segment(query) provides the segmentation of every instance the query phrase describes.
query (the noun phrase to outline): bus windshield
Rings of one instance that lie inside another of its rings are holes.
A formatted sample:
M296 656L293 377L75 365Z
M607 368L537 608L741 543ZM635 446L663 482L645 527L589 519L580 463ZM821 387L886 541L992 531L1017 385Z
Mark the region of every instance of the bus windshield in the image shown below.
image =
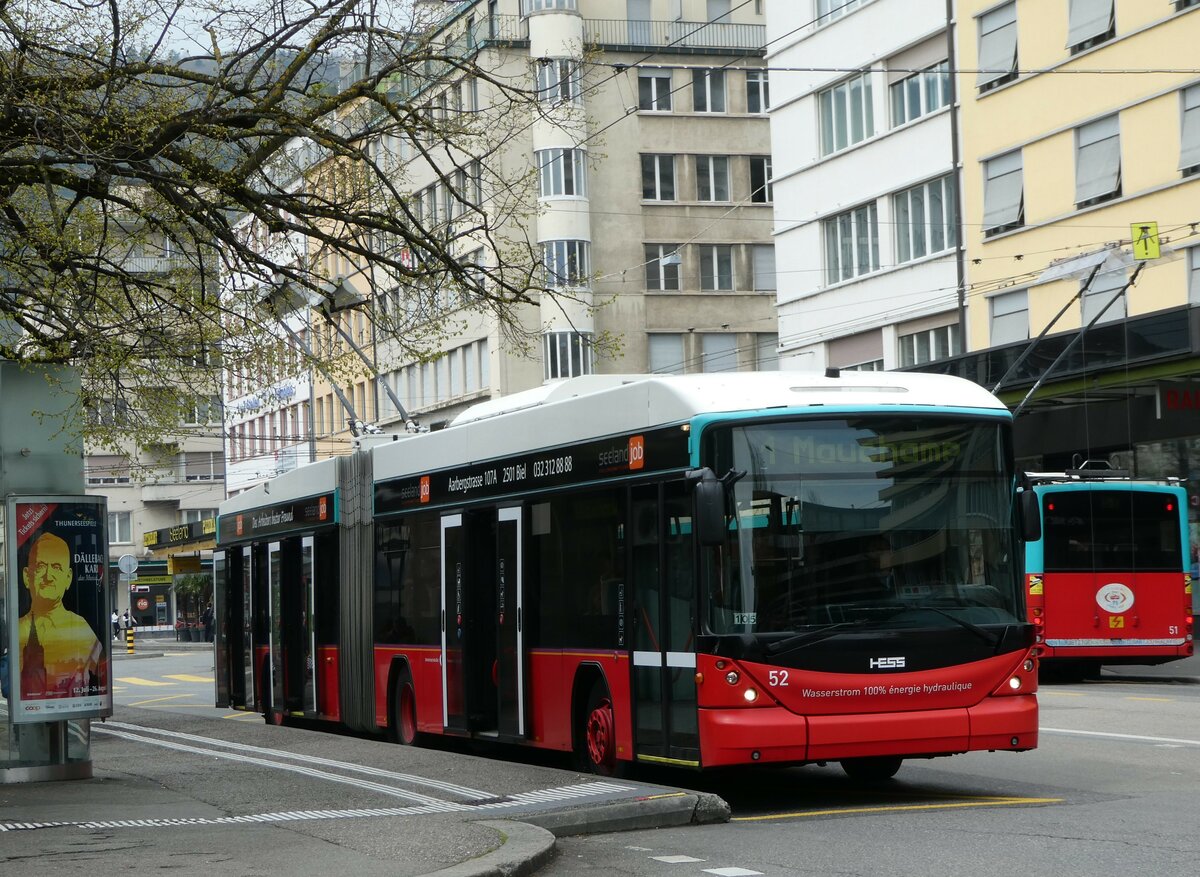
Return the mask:
M1139 571L1184 571L1179 507L1174 495L1158 492L1094 489L1050 492L1043 497L1044 529L1044 570L1048 572Z
M717 473L742 472L732 487L727 544L706 554L704 573L708 597L708 628L714 634L749 633L780 634L817 629L962 627L979 631L979 624L1006 624L1020 620L1022 603L1013 522L1013 482L1002 424L936 416L876 414L710 428L706 433L707 462Z

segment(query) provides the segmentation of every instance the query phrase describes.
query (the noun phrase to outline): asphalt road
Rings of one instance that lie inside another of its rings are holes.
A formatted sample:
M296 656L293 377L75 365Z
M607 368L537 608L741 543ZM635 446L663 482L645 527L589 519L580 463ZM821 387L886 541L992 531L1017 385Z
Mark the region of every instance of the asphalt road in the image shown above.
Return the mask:
M1200 765L1200 685L1106 680L1086 684L1043 686L1041 693L1041 736L1038 750L1025 753L973 753L946 759L906 762L895 780L877 787L853 783L835 766L771 770L731 777L704 777L686 786L717 791L732 805L730 824L559 839L557 860L539 873L551 877L622 875L688 877L773 875L895 875L931 877L1012 873L1033 877L1084 877L1173 875L1192 872L1200 848L1193 820Z

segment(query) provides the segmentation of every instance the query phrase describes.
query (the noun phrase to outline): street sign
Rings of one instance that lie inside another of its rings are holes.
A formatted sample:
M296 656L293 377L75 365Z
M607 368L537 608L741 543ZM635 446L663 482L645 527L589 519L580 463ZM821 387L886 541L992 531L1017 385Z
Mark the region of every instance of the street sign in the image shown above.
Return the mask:
M119 557L118 562L118 567L121 573L128 575L135 573L138 568L138 560L133 554L124 554Z
M1160 245L1157 222L1142 222L1131 224L1131 235L1134 258L1140 261L1151 260L1161 258Z

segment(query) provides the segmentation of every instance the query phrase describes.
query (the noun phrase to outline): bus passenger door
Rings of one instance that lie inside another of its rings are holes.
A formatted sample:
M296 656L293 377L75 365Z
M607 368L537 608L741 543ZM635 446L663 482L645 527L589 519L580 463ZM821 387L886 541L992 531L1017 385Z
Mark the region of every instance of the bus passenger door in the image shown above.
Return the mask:
M214 702L216 706L227 707L231 705L231 689L230 668L233 662L229 650L232 639L229 608L232 602L232 596L229 590L232 573L227 561L227 552L223 550L214 550L213 557L214 664Z
M303 640L301 644L303 657L303 682L301 708L306 715L317 715L317 664L315 619L314 546L314 538L310 536L302 537L301 544L299 590L298 596L302 602L302 618L299 627Z
M501 508L498 512L495 567L497 646L495 660L499 735L525 736L523 591L522 508Z
M440 542L442 563L441 570L441 655L443 726L448 729L465 731L467 727L465 695L464 637L465 633L466 561L464 549L464 528L462 514L442 516Z
M634 591L636 616L633 621L633 671L635 755L638 760L687 766L699 765L699 750L695 672L696 664L694 628L695 585L690 498L682 481L667 484L639 486L632 491L630 526L630 570Z
M289 714L315 714L315 703L312 679L313 668L312 591L312 537L288 539L278 544L281 550L272 556L271 570L273 585L272 606L279 611L271 629L274 640L272 652L276 663L275 674L278 678L274 706Z
M264 663L265 674L262 684L264 710L285 711L286 695L284 680L284 607L282 557L281 542L271 542L267 550L267 584L268 590L267 623L267 654Z
M230 593L231 603L229 610L231 641L230 694L231 706L255 709L254 666L254 626L253 549L247 545L230 559L237 562L230 576Z

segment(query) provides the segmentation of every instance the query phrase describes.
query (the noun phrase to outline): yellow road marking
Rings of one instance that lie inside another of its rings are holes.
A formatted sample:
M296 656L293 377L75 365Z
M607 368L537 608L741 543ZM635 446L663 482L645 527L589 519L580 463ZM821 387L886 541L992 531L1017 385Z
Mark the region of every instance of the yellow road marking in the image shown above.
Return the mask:
M178 680L186 682L204 682L211 683L214 681L212 676L204 676L184 674L177 674L175 675L168 675L163 678Z
M245 712L239 712L221 717L227 719L256 719L261 720L262 718L261 714Z
M1142 696L1129 696L1124 699L1136 701L1141 701L1162 702L1167 703L1174 702L1174 698Z
M792 818L887 812L922 811L977 807L1006 806L1029 804L1042 804L1061 803L1063 799L1053 798L994 798L939 804L897 805L885 805L870 807L844 808L786 813L749 817L735 817L730 821L767 821Z
M175 682L166 682L151 680L135 677L119 677L117 681L128 684L142 686L152 687L173 686Z
M1083 692L1054 691L1050 691L1040 687L1037 693L1039 697L1057 696L1068 697L1083 697L1087 694Z
M129 704L131 706L142 706L189 697L192 695L182 694L180 695L166 696L142 701Z

